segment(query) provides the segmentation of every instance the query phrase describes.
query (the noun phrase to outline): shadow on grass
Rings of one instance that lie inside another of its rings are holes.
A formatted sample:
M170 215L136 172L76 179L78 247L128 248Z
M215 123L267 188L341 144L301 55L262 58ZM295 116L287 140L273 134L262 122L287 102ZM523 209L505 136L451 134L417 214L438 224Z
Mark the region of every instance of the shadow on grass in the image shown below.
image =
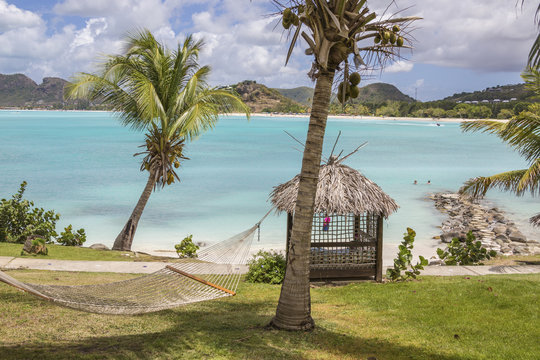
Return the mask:
M466 359L454 356L449 357L417 347L395 344L386 340L370 339L341 333L320 326L311 332L293 332L269 330L265 327L272 315L275 304L267 301L219 301L192 305L176 310L165 311L132 317L139 322L164 322L173 325L161 331L111 336L104 334L92 334L89 327L87 338L71 341L62 340L54 342L50 340L42 341L37 333L34 341L19 345L0 347L0 359L108 359L207 359L220 358L243 359L296 359L323 358L340 359L344 358L363 359L374 356L378 359L428 359L453 360ZM14 296L10 301L28 303ZM112 317L104 316L104 320L110 321ZM53 308L43 310L54 312ZM62 330L54 329L61 335Z

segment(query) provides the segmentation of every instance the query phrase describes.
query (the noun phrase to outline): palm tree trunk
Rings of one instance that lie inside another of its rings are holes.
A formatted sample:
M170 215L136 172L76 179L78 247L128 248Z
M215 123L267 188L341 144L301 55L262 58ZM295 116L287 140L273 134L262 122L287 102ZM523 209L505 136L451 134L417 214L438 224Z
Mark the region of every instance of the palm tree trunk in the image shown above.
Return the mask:
M275 317L271 321L270 325L281 329L294 330L308 330L314 328L314 322L311 316L311 311L309 274L311 233L315 201L321 158L323 142L334 75L334 71L321 71L316 83L313 99L312 109L303 158L291 237L288 252L288 261L285 276Z
M126 224L115 240L112 250L130 251L137 226L149 198L153 190L155 183L155 170L150 170L148 181L131 215Z

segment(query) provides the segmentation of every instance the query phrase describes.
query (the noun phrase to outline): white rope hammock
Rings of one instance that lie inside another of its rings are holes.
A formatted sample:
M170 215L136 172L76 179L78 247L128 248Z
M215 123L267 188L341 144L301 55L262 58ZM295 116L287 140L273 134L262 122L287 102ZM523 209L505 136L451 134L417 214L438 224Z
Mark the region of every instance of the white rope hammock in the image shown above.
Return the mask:
M124 281L95 285L62 286L54 285L43 285L24 283L0 271L0 281L59 305L85 311L106 314L136 314L152 312L168 309L191 303L215 299L225 297L234 296L242 273L242 265L246 264L251 244L255 234L261 223L270 212L268 212L259 222L249 229L228 239L215 244L199 252L196 259L186 259L150 274Z

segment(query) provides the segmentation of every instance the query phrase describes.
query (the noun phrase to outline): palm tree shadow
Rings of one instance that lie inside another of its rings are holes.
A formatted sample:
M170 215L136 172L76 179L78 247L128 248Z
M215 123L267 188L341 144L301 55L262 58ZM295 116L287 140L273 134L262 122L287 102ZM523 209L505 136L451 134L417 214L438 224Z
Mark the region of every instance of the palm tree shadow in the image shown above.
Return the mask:
M345 357L363 359L373 356L379 359L423 359L460 360L455 356L446 356L417 347L395 344L385 340L366 338L341 333L318 326L313 332L293 332L269 330L266 326L271 316L267 310L274 308L266 301L253 302L221 301L220 306L201 304L179 310L171 310L139 316L151 321L166 321L174 325L162 331L150 333L113 336L100 336L100 334L90 334L84 339L63 342L47 343L38 340L22 345L0 347L1 359L21 359L128 358L132 359L179 358L213 358L217 357L239 359L303 359L323 355L339 358Z

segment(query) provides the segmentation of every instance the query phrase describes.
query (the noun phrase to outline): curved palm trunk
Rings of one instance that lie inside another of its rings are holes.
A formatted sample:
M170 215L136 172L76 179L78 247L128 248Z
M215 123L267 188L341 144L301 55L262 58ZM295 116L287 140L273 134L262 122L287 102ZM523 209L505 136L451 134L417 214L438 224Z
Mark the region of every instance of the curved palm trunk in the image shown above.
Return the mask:
M281 329L294 330L308 330L314 328L314 322L311 316L311 309L309 279L309 257L314 206L321 160L323 142L334 75L334 71L321 71L316 83L313 99L312 109L303 158L291 237L288 252L288 259L286 272L275 317L271 321L270 325Z
M155 170L151 170L149 176L147 183L131 215L126 224L115 240L112 250L130 251L133 240L138 223L142 215L143 211L152 192L155 184Z

